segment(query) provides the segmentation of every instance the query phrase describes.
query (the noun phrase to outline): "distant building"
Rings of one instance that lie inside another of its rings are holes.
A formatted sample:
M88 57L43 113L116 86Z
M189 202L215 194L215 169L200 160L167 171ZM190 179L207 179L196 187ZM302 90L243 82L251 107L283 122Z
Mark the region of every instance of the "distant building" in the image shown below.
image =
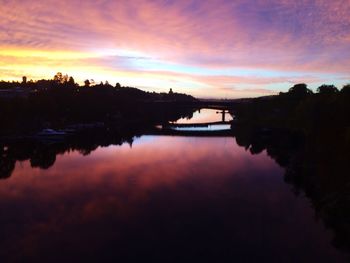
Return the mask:
M25 84L27 83L27 78L28 77L24 76L22 78L22 83Z

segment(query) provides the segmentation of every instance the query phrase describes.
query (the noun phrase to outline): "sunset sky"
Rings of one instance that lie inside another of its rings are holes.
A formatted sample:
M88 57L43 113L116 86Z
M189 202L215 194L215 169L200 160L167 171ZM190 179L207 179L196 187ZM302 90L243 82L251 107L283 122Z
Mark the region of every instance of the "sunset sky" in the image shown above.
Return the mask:
M285 91L295 83L304 82L315 90L321 84L335 84L340 88L350 80L350 0L214 0L202 1L180 0L121 0L117 1L107 0L0 0L0 80L19 80L25 75L30 79L52 78L57 71L73 76L80 84L86 79L93 79L97 82L108 80L113 85L118 82L125 86L133 86L149 91L168 91L170 87L177 92L184 92L199 97L231 98L256 96L273 94L279 91Z

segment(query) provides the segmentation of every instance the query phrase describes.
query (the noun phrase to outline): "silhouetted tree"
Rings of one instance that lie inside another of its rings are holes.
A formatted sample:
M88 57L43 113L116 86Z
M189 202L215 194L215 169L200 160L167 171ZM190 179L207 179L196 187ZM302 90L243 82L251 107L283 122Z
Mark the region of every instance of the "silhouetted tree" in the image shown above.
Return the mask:
M117 89L121 88L121 87L120 83L116 83L116 84L115 88L119 88Z
M87 78L84 82L85 86L85 87L89 87L91 83L90 82Z
M73 77L69 77L68 83L70 86L74 86L75 85L75 81Z
M324 84L319 87L318 86L317 92L321 94L332 94L337 93L340 91L333 85L326 85Z
M68 82L69 78L69 77L66 73L63 77L61 84L62 83L63 84Z
M288 94L291 95L298 97L302 97L313 93L312 90L308 89L306 84L302 83L294 85L292 88L289 89Z
M62 83L63 78L63 74L61 72L57 72L54 76L53 80L57 82L58 83Z
M343 93L350 94L350 84L348 84L344 86L343 87L341 91Z
M66 73L64 76L61 72L57 72L53 79L53 80L59 84L63 84L68 82L69 81L69 77Z

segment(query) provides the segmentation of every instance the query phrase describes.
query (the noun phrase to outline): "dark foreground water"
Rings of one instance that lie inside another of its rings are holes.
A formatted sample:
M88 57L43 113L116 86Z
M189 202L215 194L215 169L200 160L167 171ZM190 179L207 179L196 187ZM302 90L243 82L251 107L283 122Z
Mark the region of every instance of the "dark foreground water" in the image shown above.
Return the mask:
M0 181L0 262L117 262L150 260L164 262L344 262L344 256L331 245L332 233L325 228L321 221L316 221L313 209L307 198L293 194L290 186L283 181L284 171L265 152L255 155L238 146L233 137L193 137L143 136L136 139L132 145L100 147L87 156L75 151L58 155L55 164L47 170L32 168L29 161L18 162L10 178Z

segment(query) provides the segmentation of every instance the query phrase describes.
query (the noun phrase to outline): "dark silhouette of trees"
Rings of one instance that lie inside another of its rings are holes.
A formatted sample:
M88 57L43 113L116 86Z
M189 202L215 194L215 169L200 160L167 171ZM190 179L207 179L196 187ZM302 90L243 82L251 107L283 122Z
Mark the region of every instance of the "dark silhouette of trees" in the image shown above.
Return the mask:
M299 84L294 86L286 93L281 93L280 95L267 98L248 99L241 103L235 104L235 114L240 122L246 122L252 125L260 125L263 127L298 130L310 134L319 129L325 129L331 127L335 129L340 129L347 130L350 125L350 102L349 104L350 85L346 87L340 92L332 85L324 85L319 88L321 94L313 94L308 90L306 84ZM332 96L323 96L322 94L332 94Z
M129 121L148 123L160 122L160 120L167 119L174 113L179 112L179 108L183 104L191 104L195 99L190 95L174 93L171 99L167 93L152 93L143 91L139 89L130 87L116 88L107 83L102 83L95 86L88 78L82 86L75 83L73 77L69 77L58 72L52 80L41 80L34 82L28 82L24 85L18 82L0 82L0 89L6 89L6 91L0 94L0 135L9 135L29 133L33 133L44 128L57 128L76 123L87 123L102 122L109 123L118 122L118 126ZM26 87L23 90L13 89L19 87Z
M63 83L63 74L60 72L58 72L54 75L53 80L56 81L58 83Z
M65 74L64 75L60 72L57 72L54 76L53 80L58 84L66 84L70 81L72 80L69 78L72 78L74 80L73 78L68 76L69 75Z
M344 86L341 91L343 93L350 94L350 84L348 84Z
M302 83L301 84L297 84L290 88L287 94L298 97L303 97L307 95L309 95L313 93L312 90L308 89L306 84Z
M328 85L324 84L319 87L318 86L317 92L321 94L332 94L337 93L340 91L333 85Z
M305 84L299 84L291 88L289 92L267 98L248 99L236 105L234 113L236 120L233 131L236 137L237 143L254 153L266 148L268 154L281 165L286 168L285 181L294 185L296 193L303 191L311 200L316 212L317 217L322 219L327 227L331 228L335 232L333 245L350 252L350 201L348 197L350 181L349 173L350 147L350 84L344 86L340 93L334 85L322 85L318 90L319 94L310 94ZM297 134L301 141L301 147L295 148L299 140L279 136L284 133ZM325 96L321 94L331 94Z
M89 80L87 78L84 82L85 87L90 87L90 83L91 84Z
M71 86L75 86L75 81L73 77L71 76L70 75L68 82L69 85Z
M55 76L54 75L54 80L58 80L59 81L63 79L63 74L61 72L57 72Z
M115 88L120 89L121 87L120 83L116 83L116 84Z

